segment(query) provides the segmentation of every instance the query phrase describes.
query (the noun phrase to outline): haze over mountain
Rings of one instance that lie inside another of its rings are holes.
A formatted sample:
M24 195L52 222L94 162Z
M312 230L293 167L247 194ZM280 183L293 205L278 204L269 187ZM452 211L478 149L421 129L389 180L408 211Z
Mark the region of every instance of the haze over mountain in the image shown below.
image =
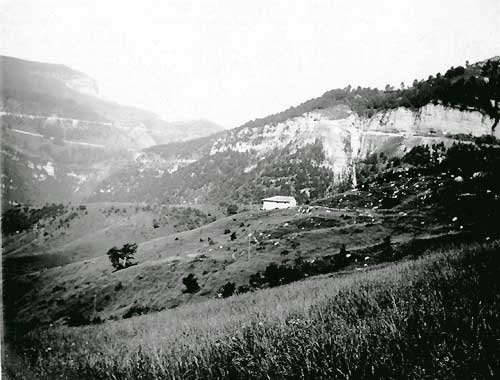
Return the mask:
M173 122L166 122L153 113L136 107L126 106L104 99L100 96L98 85L95 80L84 74L62 65L43 63L23 60L11 57L0 56L2 71L2 111L7 113L73 119L84 122L95 122L114 127L117 135L124 135L121 139L133 139L128 144L124 142L122 144L133 149L151 145L195 138L222 130L222 128L214 123L204 120ZM136 139L131 135L138 134L140 139ZM88 139L96 139L90 133Z
M222 130L220 126L206 120L167 122L153 113L134 107L120 105L100 97L97 83L87 75L73 70L67 66L35 62L2 56L0 62L2 73L2 84L0 117L2 121L2 158L4 165L2 191L4 205L10 201L36 203L59 200L80 199L90 190L97 180L105 178L109 172L118 168L143 148L158 144L175 142L203 136Z

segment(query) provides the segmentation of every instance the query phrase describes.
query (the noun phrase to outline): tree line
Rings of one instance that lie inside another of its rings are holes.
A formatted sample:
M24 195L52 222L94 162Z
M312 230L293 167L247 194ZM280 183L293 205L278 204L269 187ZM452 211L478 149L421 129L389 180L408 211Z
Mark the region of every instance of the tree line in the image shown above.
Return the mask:
M276 124L311 111L328 108L337 105L347 105L360 116L372 117L378 111L402 107L417 109L428 104L438 104L463 110L475 110L493 119L492 131L494 131L500 120L500 59L491 59L471 65L467 61L465 66L452 67L446 71L444 75L438 73L423 80L414 80L412 86L406 87L402 82L398 90L388 84L383 91L377 88L361 87L354 88L349 85L342 89L333 89L316 98L311 99L299 105L266 117L250 121L242 125L241 128L252 128L261 127L267 124Z

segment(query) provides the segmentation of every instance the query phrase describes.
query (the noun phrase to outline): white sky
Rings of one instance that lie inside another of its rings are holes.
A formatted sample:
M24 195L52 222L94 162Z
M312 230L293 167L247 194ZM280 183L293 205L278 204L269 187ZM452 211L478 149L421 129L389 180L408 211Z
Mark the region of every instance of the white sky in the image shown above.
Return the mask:
M383 87L387 83L398 86L400 82L410 83L416 78L423 78L452 66L500 55L500 0L419 0L411 1L293 0L160 1L144 0L138 1L0 0L0 54L47 62L62 63L88 74L96 79L104 96L122 103L142 107L160 114L169 120L207 118L228 127L234 127L246 121L283 110L333 88L351 85Z

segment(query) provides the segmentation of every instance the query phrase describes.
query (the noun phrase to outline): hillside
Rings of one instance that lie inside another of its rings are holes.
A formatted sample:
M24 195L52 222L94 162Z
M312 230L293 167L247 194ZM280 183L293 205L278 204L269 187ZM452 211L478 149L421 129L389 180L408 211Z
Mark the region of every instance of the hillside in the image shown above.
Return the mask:
M122 245L130 241L139 243L198 227L214 221L219 215L216 210L208 208L201 209L182 206L152 205L123 203L96 203L92 204L52 204L39 208L15 207L4 212L2 220L2 231L4 235L3 248L4 257L8 260L22 258L35 257L39 267L49 267L93 258L100 255L116 245ZM19 265L23 272L35 270L28 266Z
M281 113L247 123L239 128L184 143L162 145L149 148L136 160L106 179L88 199L93 200L147 201L151 202L252 203L264 197L279 194L292 194L302 202L308 202L333 194L339 190L356 187L356 164L369 155L383 153L388 156L401 156L415 146L423 144L443 143L449 147L455 140L455 135L469 134L473 136L493 134L500 137L498 129L494 128L498 120L499 61L495 58L484 62L450 69L444 75L438 74L422 81L415 81L412 87L396 90L389 87L384 91L366 88L347 88L334 90Z
M117 104L101 97L95 80L84 74L62 65L34 62L2 56L0 60L2 87L0 103L2 167L2 197L3 207L9 207L14 203L27 203L40 205L46 202L69 201L79 201L90 193L98 183L133 159L135 154L143 148L158 144L180 141L207 135L222 130L220 126L205 120L197 120L182 122L166 122L153 113L136 108Z
M378 378L407 371L414 378L455 378L459 372L497 374L496 349L498 309L498 239L497 218L500 212L499 183L500 141L490 136L475 138L460 136L461 142L447 148L442 144L414 147L400 159L373 154L358 164L359 189L318 200L316 205L273 211L249 210L225 217L201 210L158 205L118 204L56 205L36 210L18 207L9 210L3 260L4 300L8 348L3 364L5 373L42 378L108 378L110 373L122 379L172 376L210 378L220 371L220 378L267 378L270 373L294 377L301 372L327 379L339 368L364 377ZM106 253L109 246L139 242L134 265L114 272ZM423 361L436 362L440 365L422 366ZM234 361L247 363L236 367Z
M420 259L337 276L323 276L281 287L222 300L214 300L195 305L101 325L81 327L52 327L35 331L26 336L13 335L11 341L20 354L10 349L3 361L5 373L14 378L61 379L108 379L111 375L117 379L170 378L197 379L239 379L300 378L333 379L362 378L454 379L469 375L479 378L496 378L500 373L497 342L500 336L498 321L500 305L498 280L500 274L498 241L480 245L463 245L426 255Z
M9 231L5 242L4 273L12 299L6 299L8 315L22 327L51 323L79 325L129 317L200 301L286 284L314 275L366 268L376 264L422 255L426 250L461 242L488 241L497 237L496 218L500 211L498 179L500 164L500 142L492 136L459 143L447 148L443 144L414 148L401 158L371 157L359 164L360 188L317 201L314 205L279 211L245 210L235 215L223 217L215 211L198 211L191 209L185 214L170 206L122 204L89 204L77 209L57 209L44 216L46 212L18 209L18 214L11 210L12 220L30 220L15 231ZM106 253L109 248L137 242L136 266L114 272Z
M288 111L270 119L185 142L151 146L141 151L108 148L103 141L69 140L47 121L39 132L29 120L18 133L24 140L2 135L3 165L2 190L12 199L23 199L23 205L12 203L2 212L2 265L4 318L8 328L5 372L21 378L168 378L301 378L393 378L404 372L411 378L455 378L464 371L495 377L500 367L494 354L498 336L498 216L500 212L500 144L495 113L485 105L484 96L463 97L440 91L438 86L469 86L489 69L487 62L445 73L446 80L437 86L434 77L403 90L344 90L303 107L318 107L290 118ZM274 194L296 195L299 207L269 211L259 210L259 199ZM134 255L120 262L112 256L123 248ZM112 138L114 124L101 120L102 132ZM491 98L495 107L495 88L477 86ZM30 205L35 194L40 204ZM483 83L494 83L492 75Z

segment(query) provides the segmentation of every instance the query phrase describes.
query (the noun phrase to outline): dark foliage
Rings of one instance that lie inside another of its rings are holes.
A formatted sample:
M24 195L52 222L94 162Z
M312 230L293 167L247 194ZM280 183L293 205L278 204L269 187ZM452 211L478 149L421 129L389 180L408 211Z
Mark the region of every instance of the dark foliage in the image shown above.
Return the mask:
M347 252L341 250L339 254L320 257L310 260L305 260L301 258L297 258L291 262L286 262L281 264L271 263L267 266L264 272L259 272L250 276L249 282L251 287L255 288L266 287L273 287L290 283L314 275L330 273L345 269L354 259L347 256Z
M393 261L396 257L394 249L391 242L391 238L390 236L386 236L381 244L381 250L379 256L378 254L378 259L383 262Z
M191 273L182 279L182 281L185 287L185 292L188 293L195 293L199 291L200 289L197 278L194 274Z
M7 235L31 229L35 225L42 219L56 218L56 217L61 215L66 211L66 207L62 204L49 204L51 205L46 205L40 208L32 208L28 206L24 206L19 205L13 208L8 209L3 212L1 221L2 233Z
M116 247L111 248L107 253L112 265L115 270L119 270L124 269L137 264L133 262L134 258L134 254L136 253L138 247L136 243L126 243L120 250Z
M231 282L228 282L225 284L219 289L218 293L222 298L226 298L231 296L235 293L236 287L235 283Z

